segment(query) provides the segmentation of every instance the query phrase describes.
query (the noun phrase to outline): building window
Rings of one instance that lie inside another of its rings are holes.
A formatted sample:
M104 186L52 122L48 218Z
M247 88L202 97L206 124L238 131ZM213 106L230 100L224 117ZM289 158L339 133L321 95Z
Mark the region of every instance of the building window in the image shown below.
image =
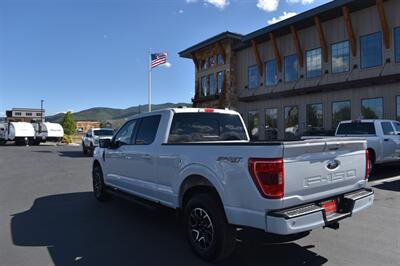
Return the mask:
M206 96L207 94L207 78L208 77L204 76L202 77L201 78L201 96Z
M396 96L396 120L399 121L400 121L400 96Z
M344 41L332 45L331 48L331 59L332 73L338 73L347 72L349 71L350 61L349 41Z
M201 68L200 66L201 70L203 70L207 69L207 61L205 60L201 60Z
M400 27L398 27L394 29L394 34L395 56L395 61L396 63L400 63Z
M276 61L274 60L270 60L265 63L265 82L266 86L272 86L277 84L277 72Z
M255 89L259 87L259 81L258 66L256 65L251 65L253 66L249 66L248 71L248 88L251 89Z
M284 73L285 81L288 82L294 81L298 79L298 69L297 56L295 55L292 55L284 57Z
M28 116L32 116L32 113L30 112L26 112L25 115Z
M310 131L317 130L321 130L323 127L323 105L321 104L308 104L306 107L306 117L307 129Z
M217 73L217 93L220 94L221 94L224 80L224 73L225 72L221 71Z
M265 109L265 136L266 140L277 140L278 138L278 128L277 124L278 116L278 109L274 108L270 108L272 109Z
M209 94L211 95L215 95L215 80L214 73L213 73L209 75Z
M41 116L43 114L39 113L36 113L36 116Z
M372 99L363 99L361 102L362 108L361 106L362 115L364 119L383 119L383 98L374 98Z
M218 54L217 57L217 64L219 65L224 64L223 56L220 54Z
M288 107L284 107L284 135L285 139L295 139L299 132L299 121L298 110L298 106L286 106Z
M259 112L257 111L252 111L248 113L248 131L250 135L251 140L258 140L259 138Z
M351 118L351 102L349 101L340 101L338 102L333 102L332 105L332 128L334 128L335 129L341 121L350 120Z
M22 113L20 112L15 112L15 116L22 116Z
M322 72L322 65L321 48L317 48L317 49L310 50L306 52L306 72L307 78L311 78L321 76Z
M361 62L361 68L369 68L378 66L382 65L382 36L381 32L371 34L367 35L360 38Z
M213 67L215 65L214 56L210 56L212 57L209 57L208 61L208 65L209 67Z

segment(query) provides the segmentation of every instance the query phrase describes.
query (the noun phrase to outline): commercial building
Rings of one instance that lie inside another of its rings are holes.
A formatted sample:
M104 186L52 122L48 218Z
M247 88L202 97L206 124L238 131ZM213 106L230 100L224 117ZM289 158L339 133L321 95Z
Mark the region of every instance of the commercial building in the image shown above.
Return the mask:
M77 132L86 133L89 129L94 128L99 128L100 126L100 122L96 121L76 121L76 128Z
M334 129L339 121L349 119L372 118L400 119L400 15L400 0L336 0L280 22L255 31L247 35L225 32L197 44L179 53L183 57L192 59L195 66L195 96L192 100L194 106L205 107L228 107L241 112L253 139L288 139L295 138L302 134Z
M7 110L6 113L6 122L31 122L44 120L45 116L45 110L43 109L27 108L12 108L11 110Z

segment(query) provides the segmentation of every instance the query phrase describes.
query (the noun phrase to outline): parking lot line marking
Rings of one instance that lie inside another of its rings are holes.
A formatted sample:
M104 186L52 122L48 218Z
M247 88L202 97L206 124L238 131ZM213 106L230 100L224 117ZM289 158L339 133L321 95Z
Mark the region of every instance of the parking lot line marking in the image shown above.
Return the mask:
M381 184L385 182L388 182L400 180L400 176L395 176L397 177L392 177L384 179L376 180L368 183L371 185L376 185Z

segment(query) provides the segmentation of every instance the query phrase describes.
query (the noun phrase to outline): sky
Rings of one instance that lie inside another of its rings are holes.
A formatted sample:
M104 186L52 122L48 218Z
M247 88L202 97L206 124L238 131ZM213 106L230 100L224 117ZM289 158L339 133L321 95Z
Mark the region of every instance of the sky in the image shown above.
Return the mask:
M13 107L40 107L40 100L44 99L44 106L48 115L69 111L78 111L94 107L126 108L135 105L147 103L148 73L148 52L168 52L168 64L152 69L152 103L179 102L190 103L194 93L194 66L192 60L178 57L178 52L219 33L227 30L243 34L247 34L268 25L328 2L327 0L0 0L0 116L4 115L4 111Z

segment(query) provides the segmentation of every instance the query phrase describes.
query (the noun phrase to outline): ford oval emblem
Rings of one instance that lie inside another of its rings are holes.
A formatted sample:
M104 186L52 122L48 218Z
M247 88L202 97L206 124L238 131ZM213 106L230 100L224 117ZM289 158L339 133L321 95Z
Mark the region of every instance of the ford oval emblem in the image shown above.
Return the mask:
M340 162L341 161L336 160L332 160L328 162L327 167L329 170L333 170L337 168L338 166L339 168Z

